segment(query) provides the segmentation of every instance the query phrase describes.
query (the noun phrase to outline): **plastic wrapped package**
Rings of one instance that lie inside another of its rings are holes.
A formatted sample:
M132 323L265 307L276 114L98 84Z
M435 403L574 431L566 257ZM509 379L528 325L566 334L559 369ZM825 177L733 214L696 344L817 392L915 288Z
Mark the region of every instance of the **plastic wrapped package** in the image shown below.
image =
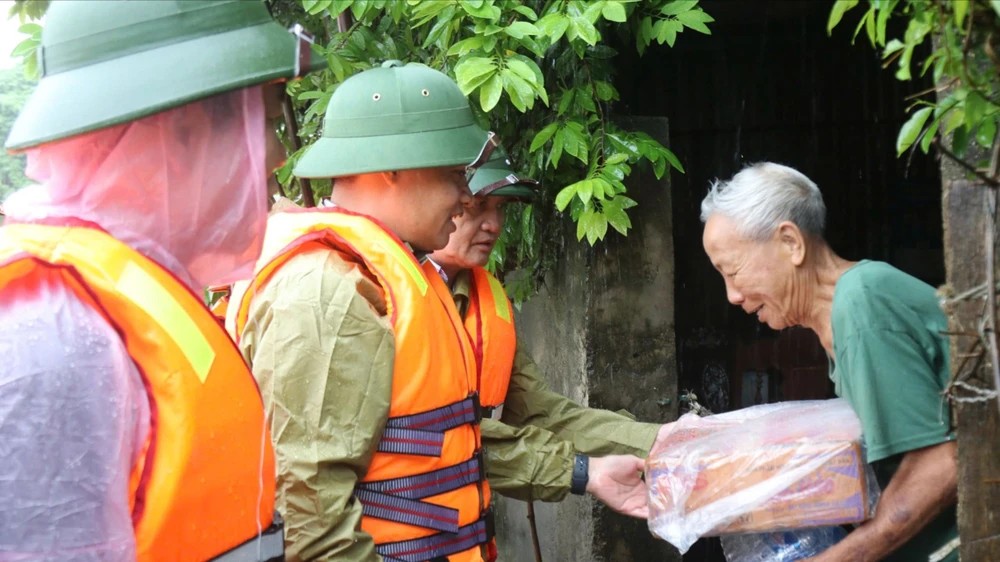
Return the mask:
M877 484L864 458L860 422L846 401L839 399L770 404L703 418L688 414L676 421L665 445L646 460L646 479L650 504L649 525L652 534L676 546L683 553L701 536L772 531L860 523L872 517L878 494Z
M846 537L846 531L841 527L836 526L774 532L722 536L721 541L727 562L794 562L818 555Z

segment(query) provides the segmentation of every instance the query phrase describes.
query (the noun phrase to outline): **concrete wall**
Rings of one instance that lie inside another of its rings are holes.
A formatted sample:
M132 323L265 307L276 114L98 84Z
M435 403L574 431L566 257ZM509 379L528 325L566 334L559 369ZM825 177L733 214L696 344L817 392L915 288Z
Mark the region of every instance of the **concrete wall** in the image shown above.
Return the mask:
M518 333L543 371L551 388L585 405L614 410L625 409L643 421L672 421L677 414L677 376L674 331L674 272L670 185L668 177L658 181L650 171L635 171L630 179L629 195L640 204L630 212L633 228L625 238L610 230L607 239L595 249L575 240L575 228L565 230L565 251L542 292L526 304L517 316ZM573 496L557 504L534 503L543 558L547 562L611 562L641 560L680 560L675 549L651 536L645 522L619 516L588 497ZM501 560L508 562L531 562L534 556L524 502L500 498L497 503L497 526ZM643 130L667 146L668 126L664 118L632 118L621 126Z

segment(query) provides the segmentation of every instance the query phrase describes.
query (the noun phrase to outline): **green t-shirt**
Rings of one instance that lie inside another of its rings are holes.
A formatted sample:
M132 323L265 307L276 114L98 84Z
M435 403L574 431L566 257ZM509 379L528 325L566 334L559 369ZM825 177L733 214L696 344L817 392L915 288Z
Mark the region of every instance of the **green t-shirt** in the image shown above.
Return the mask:
M904 453L955 439L949 432L949 409L941 394L949 378L949 344L942 332L948 328L933 287L885 263L865 260L850 268L837 282L832 307L832 321L834 357L830 362L830 373L837 395L847 400L861 420L868 458L883 490L894 474ZM923 561L957 537L956 512L952 506L886 560L901 562ZM958 561L957 550L953 550L943 561Z

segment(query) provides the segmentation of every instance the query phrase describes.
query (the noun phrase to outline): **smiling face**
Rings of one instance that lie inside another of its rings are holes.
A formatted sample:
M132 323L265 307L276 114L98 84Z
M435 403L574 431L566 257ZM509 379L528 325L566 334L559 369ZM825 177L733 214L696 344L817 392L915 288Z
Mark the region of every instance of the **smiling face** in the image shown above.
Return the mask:
M776 330L800 324L797 295L799 271L803 256L798 230L788 223L783 223L772 238L762 242L758 242L741 235L734 221L716 213L707 220L703 236L704 248L713 265L724 277L729 302L740 307L749 314L756 314L759 321Z
M456 269L468 269L485 266L503 227L504 215L503 209L505 198L492 196L479 196L472 198L470 203L465 206L463 215L454 219L456 230L451 236L446 247L436 252L431 256L434 261L443 267Z

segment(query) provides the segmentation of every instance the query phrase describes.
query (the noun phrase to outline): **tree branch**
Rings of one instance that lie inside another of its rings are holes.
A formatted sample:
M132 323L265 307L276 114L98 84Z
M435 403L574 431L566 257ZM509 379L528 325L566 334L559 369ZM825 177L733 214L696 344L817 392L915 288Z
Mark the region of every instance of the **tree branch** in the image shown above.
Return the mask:
M938 138L931 142L937 151L976 176L990 187L995 188L1000 187L1000 182L984 173L957 156L943 146Z

